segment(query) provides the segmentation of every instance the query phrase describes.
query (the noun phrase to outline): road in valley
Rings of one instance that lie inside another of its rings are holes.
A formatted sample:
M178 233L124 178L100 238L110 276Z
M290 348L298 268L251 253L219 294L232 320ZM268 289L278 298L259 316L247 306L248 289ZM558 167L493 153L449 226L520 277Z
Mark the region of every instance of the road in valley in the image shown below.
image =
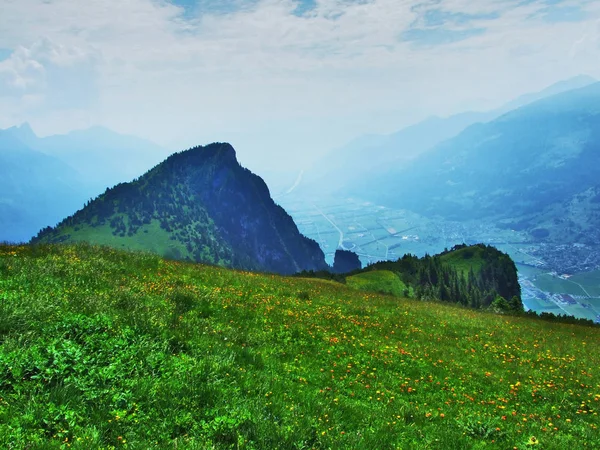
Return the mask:
M339 234L339 238L338 247L340 249L345 250L345 248L343 244L344 235L342 231L325 213L319 208L314 204L311 205L319 212L320 216L321 215L337 230Z

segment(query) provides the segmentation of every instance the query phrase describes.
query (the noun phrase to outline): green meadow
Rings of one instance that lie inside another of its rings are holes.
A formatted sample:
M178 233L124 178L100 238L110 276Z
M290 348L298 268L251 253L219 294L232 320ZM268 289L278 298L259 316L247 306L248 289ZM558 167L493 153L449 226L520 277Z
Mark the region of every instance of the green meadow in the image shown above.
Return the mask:
M411 296L412 291L394 272L387 270L373 270L346 277L346 286L359 290L375 292L383 294L388 294L403 297Z
M599 448L600 329L472 310L438 302L423 302L370 292L385 284L391 294L403 287L388 275L369 275L351 280L347 285L316 279L289 278L165 260L153 255L78 244L72 245L0 246L0 444L7 449L180 449L564 449Z

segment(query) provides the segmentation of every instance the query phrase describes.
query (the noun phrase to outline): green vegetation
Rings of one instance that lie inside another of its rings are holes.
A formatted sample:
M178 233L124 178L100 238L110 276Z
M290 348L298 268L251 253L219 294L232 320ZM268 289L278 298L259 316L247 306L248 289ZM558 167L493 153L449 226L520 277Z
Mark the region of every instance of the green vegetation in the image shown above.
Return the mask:
M572 276L569 280L573 283L580 285L592 296L600 296L600 271L592 271L588 272L584 272L578 273Z
M485 262L495 259L500 258L507 262L511 260L508 255L499 251L494 247L483 245L468 246L464 245L455 245L452 249L444 251L440 256L441 261L452 266L456 270L467 276L470 271L479 272L483 269Z
M180 241L174 239L170 239L170 235L162 229L159 221L155 219L151 219L148 223L142 224L137 232L130 234L125 234L115 239L115 231L108 225L93 225L83 224L75 226L69 226L65 225L60 232L56 234L57 240L67 240L73 242L92 242L98 245L114 246L116 248L138 251L146 251L175 259L194 260L194 254L188 250L185 244Z
M152 251L166 257L224 265L232 265L233 249L219 234L202 201L193 191L188 184L180 181L185 179L185 168L176 166L171 162L179 155L175 154L162 166L157 166L142 177L130 183L122 183L106 190L104 194L86 204L85 208L66 218L55 228L45 228L31 242L38 243L77 242L87 242L132 250Z
M348 286L359 290L389 294L401 297L409 297L411 293L406 285L402 281L398 275L393 272L386 270L378 270L376 271L369 271L346 277L345 281Z
M236 159L235 150L228 144L216 143L174 154L139 178L129 183L119 184L87 203L83 209L66 218L54 228L48 227L40 231L31 243L71 243L83 241L99 245L107 245L120 249L151 251L167 258L199 262L241 269L289 274L302 270L323 270L327 268L323 253L315 242L301 235L290 216L271 199L267 186L262 179L240 166Z
M580 286L572 281L560 278L557 276L546 273L543 273L536 276L535 281L535 285L540 289L547 292L556 292L574 295L586 295Z
M598 435L600 392L600 329L488 313L437 302L422 302L358 291L332 281L255 274L161 259L155 255L80 245L0 246L0 441L5 449L67 448L314 449L334 448L389 449L541 448L545 449L596 448Z
M474 308L489 308L499 312L519 313L524 311L516 267L510 257L491 246L480 244L469 246L462 244L433 257L427 255L421 258L408 254L395 261L385 261L374 263L361 270L354 271L346 275L332 275L326 272L303 272L299 275L305 277L315 277L345 282L358 289L407 297L430 301L437 300L452 303L456 303Z

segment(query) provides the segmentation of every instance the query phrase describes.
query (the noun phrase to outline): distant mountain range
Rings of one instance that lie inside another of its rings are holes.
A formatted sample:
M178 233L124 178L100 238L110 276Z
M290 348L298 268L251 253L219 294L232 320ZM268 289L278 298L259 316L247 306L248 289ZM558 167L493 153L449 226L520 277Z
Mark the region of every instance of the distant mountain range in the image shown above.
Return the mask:
M505 114L489 122L472 125L459 134L415 158L410 164L397 168L392 167L384 174L378 174L376 178L365 173L364 182L356 182L352 192L385 205L412 210L428 216L440 216L446 219L459 220L467 219L490 220L506 227L530 231L535 239L555 239L560 242L586 242L597 244L600 221L600 82L544 98Z
M440 143L457 135L468 127L476 123L485 123L495 119L506 113L539 100L567 91L587 86L597 81L593 78L583 75L556 83L541 91L524 95L495 110L483 112L466 112L444 118L432 117L389 135L368 135L360 137L341 148L333 151L326 155L304 174L304 190L313 190L344 193L346 189L355 185L357 180L364 179L366 173L375 178L391 168L400 168L418 156Z
M81 206L87 193L80 175L71 167L59 159L33 150L15 137L11 132L0 131L0 240L17 242L29 240L39 229L50 224L54 224Z
M82 206L85 201L117 183L132 179L167 157L167 151L150 142L135 137L122 135L100 127L76 131L67 134L39 138L27 123L0 131L0 241L27 241L42 228L56 223Z
M76 130L64 135L54 135L41 138L36 136L28 123L4 130L31 149L59 159L67 164L77 171L91 188L101 191L118 183L132 179L165 159L171 152L149 141L133 136L120 134L103 127L97 126L82 130Z
M241 269L289 274L304 270L324 270L328 268L322 251L317 243L301 235L291 217L271 199L268 188L262 179L241 166L231 145L223 143L217 143L202 147L198 147L173 155L133 182L119 184L111 188L54 228L45 228L32 242L45 243L85 241L117 247L150 251L167 257L221 265Z

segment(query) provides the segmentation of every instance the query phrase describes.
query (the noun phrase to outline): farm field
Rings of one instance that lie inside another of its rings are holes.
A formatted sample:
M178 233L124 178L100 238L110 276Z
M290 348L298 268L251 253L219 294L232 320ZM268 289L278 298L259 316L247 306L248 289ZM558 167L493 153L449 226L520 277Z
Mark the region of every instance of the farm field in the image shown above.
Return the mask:
M336 248L342 247L357 253L364 265L383 260L395 260L408 253L423 257L426 253L436 254L457 244L485 243L494 245L513 256L525 237L511 230L490 229L488 225L477 223L449 223L428 219L418 214L405 210L395 210L357 199L324 198L310 199L294 194L277 199L293 217L302 233L318 242L325 253L327 260L331 265ZM511 241L514 245L507 246L511 252L502 247L502 243ZM526 262L532 260L528 256L523 258Z
M600 297L600 271L595 271L585 272L574 274L570 279L570 281L577 283L584 287L587 292L594 296Z
M574 295L585 295L585 293L580 286L570 281L545 273L536 276L535 283L542 291L564 293Z
M0 440L6 448L176 448L387 449L542 448L546 449L597 448L600 396L600 329L519 317L505 316L434 302L422 302L357 290L334 282L241 272L165 260L149 254L131 253L81 244L69 246L0 246Z

